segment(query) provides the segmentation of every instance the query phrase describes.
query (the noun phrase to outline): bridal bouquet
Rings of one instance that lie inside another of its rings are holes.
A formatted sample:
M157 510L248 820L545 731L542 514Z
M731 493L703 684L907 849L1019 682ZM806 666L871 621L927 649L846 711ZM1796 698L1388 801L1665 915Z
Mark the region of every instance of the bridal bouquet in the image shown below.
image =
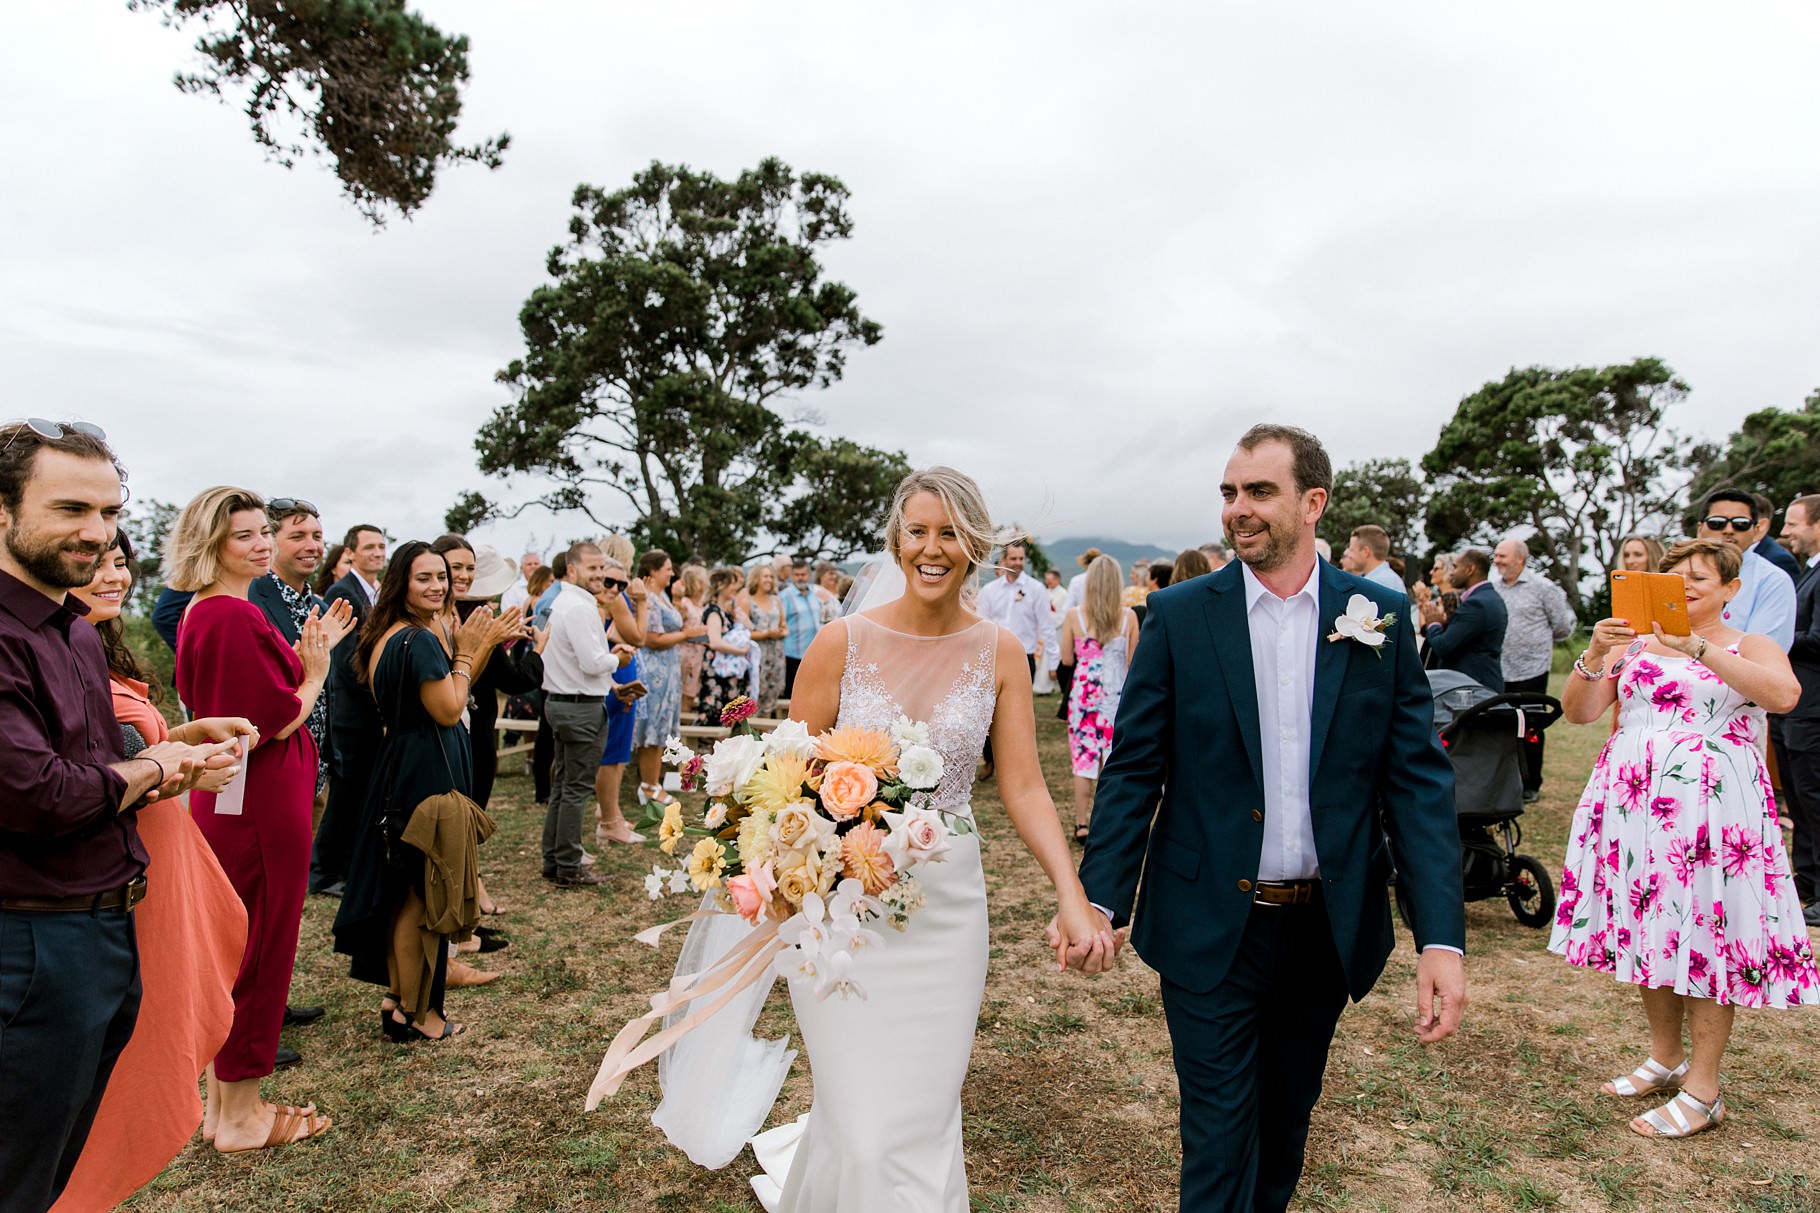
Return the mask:
M653 806L639 828L656 827L657 845L677 866L655 865L644 883L651 899L691 890L714 894L722 911L736 913L754 925L776 924L778 973L813 980L818 997L866 995L854 980L853 954L882 941L866 924L880 921L901 931L924 901L914 868L945 859L951 837L972 827L959 817L960 829L929 805L929 794L943 776L943 757L929 744L928 725L902 717L887 731L842 727L811 737L802 722L788 720L764 736L751 729L752 702L742 697L727 705L721 722L735 731L701 756L674 738L665 749L665 761L680 769L684 791L704 790L707 799L698 814L685 815L682 805Z

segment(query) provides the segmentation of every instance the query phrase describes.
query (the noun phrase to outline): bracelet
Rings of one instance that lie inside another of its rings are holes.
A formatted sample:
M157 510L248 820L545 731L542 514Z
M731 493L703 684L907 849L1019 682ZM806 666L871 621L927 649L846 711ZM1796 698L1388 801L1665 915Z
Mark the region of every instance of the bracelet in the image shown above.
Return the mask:
M457 667L451 673L450 677L459 676L466 678L472 683L472 677L468 670Z
M169 782L169 777L162 765L157 759L142 754L134 756L134 760L151 762L160 772L160 778L157 786L163 786L164 783Z
M1708 647L1708 640L1703 636L1698 636L1699 643L1699 647L1691 656L1691 660L1698 662L1702 659Z
M1604 668L1603 664L1597 671L1589 669L1585 663L1584 654L1575 660L1573 668L1576 675L1589 682L1597 682L1601 680L1604 674Z

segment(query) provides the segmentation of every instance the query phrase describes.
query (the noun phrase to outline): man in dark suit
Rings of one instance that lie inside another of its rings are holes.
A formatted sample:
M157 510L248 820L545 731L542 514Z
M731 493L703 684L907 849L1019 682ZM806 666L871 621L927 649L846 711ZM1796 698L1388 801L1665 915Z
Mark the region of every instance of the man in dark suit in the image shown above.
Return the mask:
M1501 597L1488 582L1493 561L1480 549L1469 549L1456 557L1450 583L1461 595L1452 615L1444 619L1441 604L1435 600L1423 608L1426 640L1435 667L1454 670L1495 691L1504 687L1502 652L1509 614Z
M343 542L355 555L355 566L331 587L323 599L328 607L345 600L354 611L355 627L333 650L329 679L329 731L332 762L328 800L318 827L311 863L309 891L338 896L345 880L377 756L384 724L370 690L358 678L353 664L359 635L377 594L378 579L385 566L386 538L380 528L362 523L350 529Z
M1794 642L1789 649L1790 662L1803 688L1800 701L1793 713L1771 717L1770 732L1783 791L1783 804L1794 830L1790 857L1797 891L1806 907L1803 918L1808 926L1820 926L1820 611L1815 610L1820 593L1820 493L1798 497L1786 510L1782 539L1800 562Z
M1154 593L1124 690L1080 873L1089 897L1117 927L1130 920L1133 945L1159 975L1181 1093L1182 1211L1283 1210L1296 1188L1331 1037L1344 1004L1371 990L1394 944L1386 885L1393 858L1412 911L1418 948L1417 1035L1425 1044L1453 1034L1465 1005L1463 904L1451 767L1434 734L1432 701L1402 596L1316 559L1315 530L1333 483L1331 463L1316 437L1293 427L1260 424L1241 437L1222 484L1226 535L1239 560L1221 571Z
M1752 492L1756 509L1757 523L1754 533L1754 542L1749 549L1773 563L1797 583L1801 580L1802 564L1791 551L1783 547L1770 533L1774 528L1775 509L1771 499L1767 495Z

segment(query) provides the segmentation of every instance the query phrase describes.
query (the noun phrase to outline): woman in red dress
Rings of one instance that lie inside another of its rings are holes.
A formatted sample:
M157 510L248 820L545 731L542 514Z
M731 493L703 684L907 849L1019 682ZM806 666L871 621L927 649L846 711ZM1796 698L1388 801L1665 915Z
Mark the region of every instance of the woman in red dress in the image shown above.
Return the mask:
M273 546L263 499L250 491L223 486L206 490L182 510L172 531L169 585L196 592L179 627L175 678L182 699L197 716L239 716L252 722L261 738L245 766L243 797L196 792L192 797L193 816L248 911L248 941L234 986L234 1025L211 1066L204 1130L224 1153L306 1140L327 1130L331 1123L310 1105L300 1108L267 1103L258 1086L274 1067L305 897L317 763L316 745L304 725L324 685L330 649L351 627L346 607L307 621L295 651L247 595L251 581L269 571Z

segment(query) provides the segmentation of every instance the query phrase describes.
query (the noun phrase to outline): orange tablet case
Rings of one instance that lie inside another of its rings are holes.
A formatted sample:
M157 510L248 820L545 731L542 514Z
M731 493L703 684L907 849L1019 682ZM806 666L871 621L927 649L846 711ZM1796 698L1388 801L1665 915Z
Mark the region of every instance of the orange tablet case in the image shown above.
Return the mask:
M1640 637L1652 635L1651 622L1659 622L1665 633L1677 636L1689 636L1684 579L1677 573L1631 572L1615 571L1610 574L1611 586L1612 617L1627 620Z

